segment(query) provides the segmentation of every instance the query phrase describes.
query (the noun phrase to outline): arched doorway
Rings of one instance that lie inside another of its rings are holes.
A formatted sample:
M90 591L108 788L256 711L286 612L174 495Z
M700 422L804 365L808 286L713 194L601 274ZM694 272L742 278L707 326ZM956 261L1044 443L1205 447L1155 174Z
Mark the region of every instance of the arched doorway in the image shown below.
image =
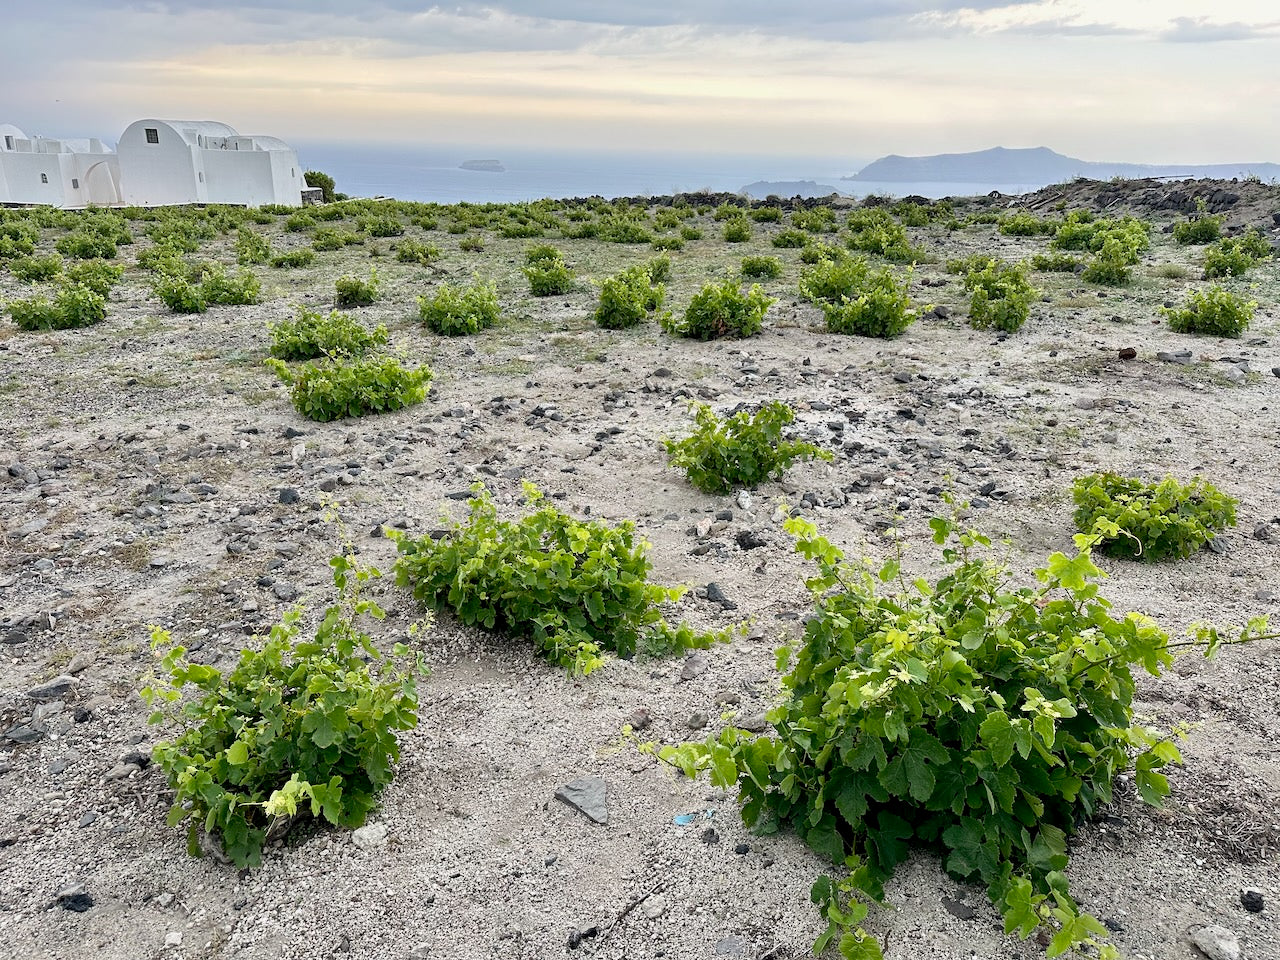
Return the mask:
M122 201L117 179L109 161L103 160L93 164L85 171L85 184L88 204L104 206L119 205Z

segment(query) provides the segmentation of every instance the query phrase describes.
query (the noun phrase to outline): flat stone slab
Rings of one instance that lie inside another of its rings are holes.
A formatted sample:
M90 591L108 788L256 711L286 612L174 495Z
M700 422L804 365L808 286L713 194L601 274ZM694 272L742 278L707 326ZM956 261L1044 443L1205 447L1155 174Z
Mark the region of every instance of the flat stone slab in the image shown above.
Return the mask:
M555 793L556 798L579 811L595 822L603 825L608 823L607 798L607 789L605 781L598 777L583 777L570 782L558 788Z

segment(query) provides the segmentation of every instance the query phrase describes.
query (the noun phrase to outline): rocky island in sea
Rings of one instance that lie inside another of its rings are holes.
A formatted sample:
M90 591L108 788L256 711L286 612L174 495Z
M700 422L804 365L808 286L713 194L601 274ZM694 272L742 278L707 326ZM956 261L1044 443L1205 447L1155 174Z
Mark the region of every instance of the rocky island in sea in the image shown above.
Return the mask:
M499 160L493 159L483 159L481 160L466 160L459 165L460 169L479 172L484 172L501 173L505 172L505 167Z

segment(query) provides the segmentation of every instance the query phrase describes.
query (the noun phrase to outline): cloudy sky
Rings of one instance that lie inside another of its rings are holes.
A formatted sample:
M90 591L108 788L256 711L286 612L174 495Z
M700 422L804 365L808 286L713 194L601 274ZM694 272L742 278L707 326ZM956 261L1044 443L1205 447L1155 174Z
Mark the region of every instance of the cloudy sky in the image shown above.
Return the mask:
M433 5L415 0L167 0L46 0L36 3L5 2L0 24L0 118L35 134L115 136L137 117L222 119L246 133L270 133L301 141L386 139L402 143L736 152L858 158L1042 145L1089 160L1214 162L1280 160L1280 10L1273 0L1059 0L925 3L912 0L651 0L647 3L541 0Z

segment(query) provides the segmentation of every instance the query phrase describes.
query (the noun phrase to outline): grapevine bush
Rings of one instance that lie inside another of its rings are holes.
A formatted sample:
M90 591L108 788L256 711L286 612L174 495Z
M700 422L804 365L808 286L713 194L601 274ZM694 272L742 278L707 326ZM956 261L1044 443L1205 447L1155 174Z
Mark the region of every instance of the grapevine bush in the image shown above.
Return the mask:
M379 280L376 269L372 269L368 281L349 275L339 277L335 282L336 295L335 302L338 307L357 307L371 305L377 299L379 292Z
M1185 305L1181 308L1162 308L1171 329L1179 333L1203 334L1231 338L1239 337L1249 325L1258 304L1254 301L1247 301L1218 284L1206 290L1189 292Z
M52 280L63 272L63 259L55 253L43 256L30 256L14 259L10 265L10 270L16 278L24 282L33 283Z
M62 286L52 301L43 296L8 303L8 311L17 326L26 331L72 329L86 327L100 322L106 318L106 302L105 297L86 286L70 283Z
M665 297L665 286L652 275L651 264L635 266L605 279L601 285L599 301L594 316L597 325L605 329L625 329L638 325L656 314Z
M1248 270L1272 256L1271 246L1263 236L1254 228L1240 237L1223 238L1205 249L1204 279L1218 279L1244 275Z
M572 291L574 286L574 275L567 265L560 251L548 245L541 245L531 249L526 255L526 265L522 270L530 284L530 290L533 296L539 297L566 294Z
M303 363L293 370L279 359L269 358L265 361L290 388L291 400L300 414L320 422L392 411L416 404L425 399L433 373L426 365L413 369L405 368L395 356L374 354L358 357L332 356L316 362Z
M887 210L877 207L855 209L851 212L847 222L850 232L845 244L851 249L870 253L898 263L906 263L921 260L924 254L922 248L911 244L904 227Z
M355 622L360 616L384 617L375 602L360 597L360 589L378 570L359 568L348 554L330 560L339 601L327 609L311 637L302 636L302 609L287 612L258 649L243 649L235 666L227 671L189 660L187 649L158 627L151 632L160 677L152 676L140 692L152 711L149 721L178 727L177 735L154 745L151 755L175 792L167 823L174 827L188 820L189 850L198 856L200 831L210 835L237 867L259 866L265 842L281 836L297 818L309 815L345 829L363 825L380 792L392 779L399 752L397 733L417 724L416 678L422 662L400 643L385 655Z
M271 256L270 265L278 269L307 267L315 261L315 251L305 248L299 248Z
M668 315L661 320L663 328L671 333L704 341L723 337L744 338L757 334L762 328L764 315L776 299L768 297L758 285L754 284L744 294L735 280L730 279L721 284L709 283L693 297L682 319L677 321Z
M832 453L807 442L783 439L783 429L794 421L794 411L784 403L773 401L765 404L754 415L742 409L721 420L708 405L700 404L694 408L695 428L689 436L679 440L665 439L664 444L670 465L684 470L690 482L705 493L727 493L738 487L754 487L768 479L779 479L796 461L813 459L832 460Z
M741 269L743 276L759 279L775 279L783 273L783 266L779 258L767 256L748 256L743 258ZM775 208L761 208L765 209L777 209Z
M494 283L477 281L466 288L447 283L440 286L432 297L418 297L419 314L423 323L435 333L448 336L472 334L493 326L500 318L500 307Z
M1204 244L1211 243L1220 237L1224 218L1219 215L1208 215L1206 202L1201 198L1197 203L1197 213L1186 220L1174 223L1172 233L1175 240L1180 245Z
M1036 586L1015 586L1006 567L987 557L988 538L939 517L930 522L946 568L939 580L905 582L896 558L880 567L850 562L805 519L787 520L798 553L818 567L807 583L815 604L790 671L782 680L786 699L767 715L773 731L758 737L730 726L704 743L662 747L658 755L692 775L709 769L713 786L738 790L744 822L762 833L788 828L844 872L819 878L810 892L828 925L814 946L817 954L835 941L846 960L880 960L881 948L862 926L871 902L882 901L884 883L917 845L939 850L946 872L957 880L981 882L1004 917L1004 930L1024 938L1045 927L1049 958L1076 948L1093 948L1101 959L1118 957L1101 922L1081 911L1069 892L1067 841L1079 823L1110 801L1117 774L1131 769L1141 798L1158 805L1170 789L1162 768L1181 759L1168 735L1134 722L1135 671L1157 675L1173 662L1168 635L1139 613L1116 617L1094 582L1103 575L1091 558L1091 535L1079 534L1074 556L1055 552L1036 574ZM1191 640L1211 653L1224 641L1206 626ZM1257 638L1266 622L1252 621L1241 640ZM778 663L788 664L790 651L784 647Z
M427 244L411 239L399 242L396 251L396 258L398 262L426 265L440 256L440 250L433 244Z
M102 297L107 297L113 287L121 281L124 273L124 265L100 259L78 261L68 266L65 273L67 282L87 288Z
M915 311L911 308L908 295L909 275L899 278L890 269L872 270L866 262L859 259L845 259L837 262L823 261L803 271L800 282L800 293L822 308L828 330L834 333L891 338L900 334L915 321Z
M1075 506L1074 521L1081 532L1092 531L1100 517L1114 524L1115 533L1100 540L1099 549L1108 555L1154 562L1189 557L1211 541L1216 534L1235 524L1237 502L1200 477L1185 485L1170 476L1157 483L1146 483L1140 479L1107 472L1087 475L1076 479L1071 492Z
M272 255L270 243L266 237L248 227L241 227L238 231L235 247L238 264L244 266L269 263Z
M300 306L296 318L268 325L271 341L270 356L289 361L309 360L332 354L361 355L386 344L388 337L387 327L380 325L372 331L347 314L335 310L326 315Z
M1031 304L1038 295L1020 268L993 263L984 269L971 271L964 277L964 288L971 294L970 311L970 324L979 329L993 328L1006 332L1017 332L1028 319Z
M613 526L598 520L578 521L556 509L532 483L523 483L526 511L516 520L501 520L489 491L481 484L474 485L466 522L454 522L445 534L414 539L397 531L386 531L397 544L396 580L424 605L451 610L465 623L532 639L538 652L560 666L584 675L602 665L605 650L627 659L639 652L662 654L703 647L728 638L727 632L696 632L686 625L673 626L663 618L660 605L680 599L684 589L663 587L649 582L648 544L637 537L630 521Z

